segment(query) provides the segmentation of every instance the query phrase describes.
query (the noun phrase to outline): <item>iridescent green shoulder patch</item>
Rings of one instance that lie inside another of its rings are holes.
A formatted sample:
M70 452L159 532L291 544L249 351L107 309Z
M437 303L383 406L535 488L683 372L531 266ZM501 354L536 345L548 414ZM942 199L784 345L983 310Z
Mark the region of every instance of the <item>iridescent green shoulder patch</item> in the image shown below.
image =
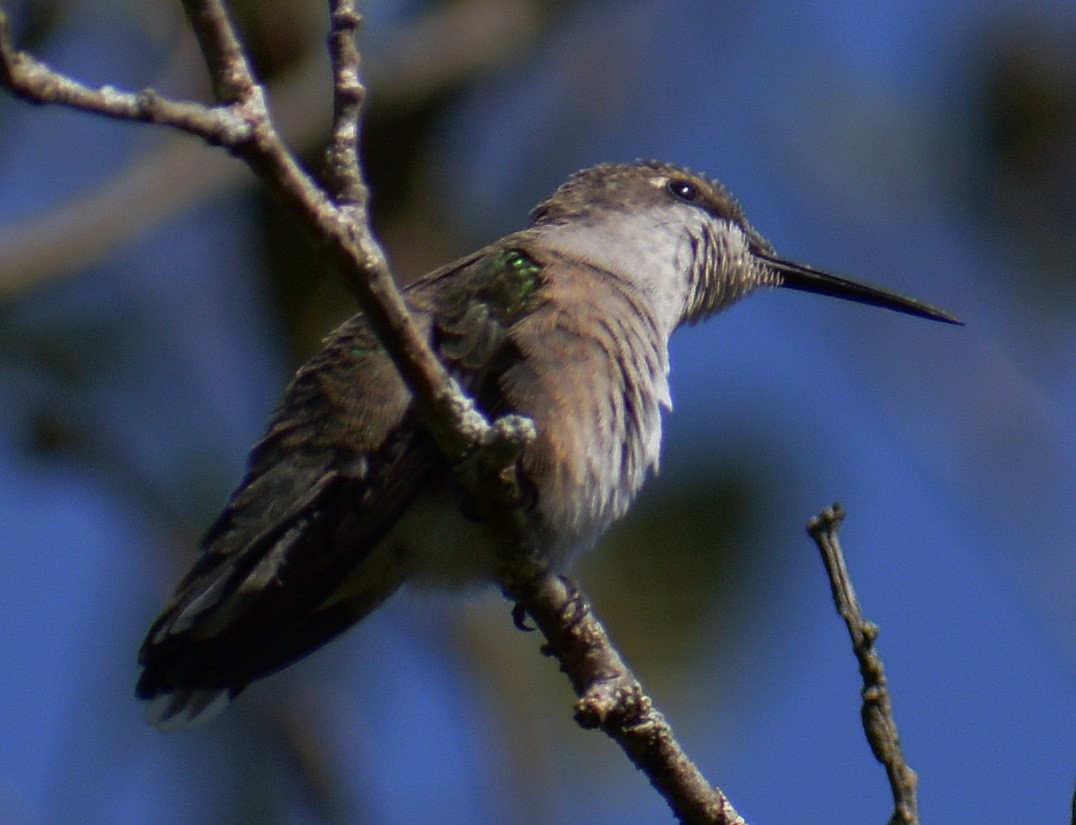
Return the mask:
M481 297L504 321L513 322L532 308L532 299L540 284L541 265L525 252L515 248L508 248L494 255L485 268L485 281L480 290Z

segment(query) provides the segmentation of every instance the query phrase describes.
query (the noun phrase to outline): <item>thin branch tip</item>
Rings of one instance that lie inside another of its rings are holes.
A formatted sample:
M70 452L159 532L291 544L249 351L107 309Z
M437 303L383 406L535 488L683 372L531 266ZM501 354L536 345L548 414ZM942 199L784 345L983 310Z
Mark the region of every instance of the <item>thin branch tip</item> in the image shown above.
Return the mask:
M356 9L354 0L330 0L330 30L328 42L333 79L333 120L330 141L325 154L326 179L334 201L339 204L367 204L368 192L362 173L359 154L361 111L365 101L366 91L361 79L360 68L360 56L357 46L357 35L363 19Z
M830 534L836 537L847 514L839 502L835 502L832 507L824 509L821 513L808 520L807 531L814 539L823 534Z
M919 825L917 801L918 776L905 760L894 715L883 662L874 645L881 631L878 625L865 619L848 571L839 539L839 527L846 514L838 503L809 521L807 529L819 549L829 579L835 607L845 622L863 681L861 692L861 719L871 752L884 767L894 801L894 810L890 824Z
M221 0L182 0L189 22L198 42L209 73L217 101L224 105L239 104L249 98L258 85L248 56L241 42L236 27Z

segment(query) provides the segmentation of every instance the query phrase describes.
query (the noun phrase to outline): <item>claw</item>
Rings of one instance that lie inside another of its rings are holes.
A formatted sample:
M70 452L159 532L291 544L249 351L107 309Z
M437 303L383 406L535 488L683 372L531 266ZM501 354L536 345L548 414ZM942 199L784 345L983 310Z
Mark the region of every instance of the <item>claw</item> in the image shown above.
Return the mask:
M524 632L532 632L537 629L533 626L528 624L526 611L522 603L517 601L513 606L512 611L512 616L513 622L518 629Z

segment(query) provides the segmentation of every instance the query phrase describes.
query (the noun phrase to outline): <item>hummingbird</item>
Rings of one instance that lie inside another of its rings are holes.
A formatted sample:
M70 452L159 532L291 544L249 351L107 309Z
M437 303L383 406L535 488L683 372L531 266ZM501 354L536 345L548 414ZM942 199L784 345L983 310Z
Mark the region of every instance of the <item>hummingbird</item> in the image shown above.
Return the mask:
M960 320L923 302L779 257L771 246L748 222L739 203L715 180L669 163L642 162L601 164L576 173L530 212L530 225L413 282L404 289L405 302L430 346L489 418L515 413L532 419L538 436L518 461L528 528L550 568L561 570L628 510L647 477L658 470L663 409L671 409L668 343L675 329L706 319L760 288L781 287L836 297L956 325ZM368 615L404 584L419 588L458 587L495 580L499 543L425 429L406 386L361 313L330 333L322 350L296 372L263 436L251 449L246 475L203 540L202 553L151 627L140 650L137 696L150 702L147 719L163 730L194 726L215 716L251 682L278 671L322 646Z

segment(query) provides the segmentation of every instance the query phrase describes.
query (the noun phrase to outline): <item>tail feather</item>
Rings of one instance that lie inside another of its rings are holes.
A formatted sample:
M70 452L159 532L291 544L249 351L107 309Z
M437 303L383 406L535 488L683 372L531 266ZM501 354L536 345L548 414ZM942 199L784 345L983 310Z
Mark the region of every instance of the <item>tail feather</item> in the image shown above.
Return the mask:
M358 343L345 335L335 350L300 370L265 438L253 448L247 476L203 541L204 553L180 583L170 603L150 628L138 656L143 670L135 689L137 697L148 700L147 720L163 731L197 726L214 717L249 684L294 662L337 636L377 606L401 585L405 570L393 549L381 541L422 488L448 468L431 441L407 414L409 394L384 357L355 359ZM368 386L378 415L374 422L352 396L354 386Z
M234 697L230 690L198 689L178 689L174 691L159 694L146 707L146 720L160 731L166 732L197 727L213 719L225 709Z

